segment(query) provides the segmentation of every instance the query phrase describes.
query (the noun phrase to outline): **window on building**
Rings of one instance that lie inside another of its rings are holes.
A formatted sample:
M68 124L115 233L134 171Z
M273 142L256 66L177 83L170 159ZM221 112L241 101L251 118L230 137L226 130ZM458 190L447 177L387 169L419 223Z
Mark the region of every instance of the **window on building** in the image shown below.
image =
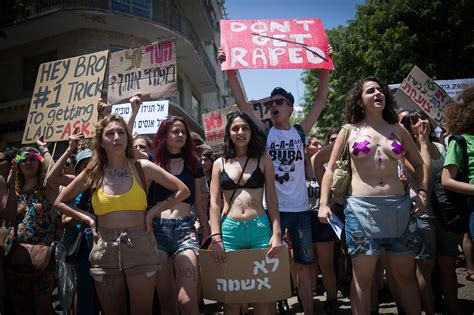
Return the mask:
M202 124L201 112L200 108L201 106L199 101L193 94L192 97L192 103L191 101L192 109L192 114L196 121L200 124Z
M33 92L39 67L43 63L57 60L58 58L57 54L57 50L46 52L37 55L31 56L23 56L23 90L26 92Z
M151 0L110 0L111 5L111 9L135 15L144 17L151 18Z

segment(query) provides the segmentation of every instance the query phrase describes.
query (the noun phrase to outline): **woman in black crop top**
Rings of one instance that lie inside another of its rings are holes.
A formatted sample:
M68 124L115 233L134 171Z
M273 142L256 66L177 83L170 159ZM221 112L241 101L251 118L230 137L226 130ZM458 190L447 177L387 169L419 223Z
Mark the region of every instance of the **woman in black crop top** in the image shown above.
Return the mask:
M271 158L265 152L265 139L251 119L245 113L237 112L229 115L225 131L223 158L217 159L214 163L210 190L211 198L210 217L212 241L211 248L218 262L224 262L225 252L244 249L258 249L269 248L267 255L273 257L277 255L281 248L281 233L279 211L275 188L274 168ZM255 304L255 314L268 314L274 312L276 306L275 302ZM225 304L225 313L238 314L240 304ZM270 219L268 218L263 205L263 196L264 192ZM225 203L221 206L221 191ZM224 215L221 220L221 209Z
M197 255L199 248L199 243L195 227L195 215L192 211L193 207L198 217L204 238L209 235L209 225L207 215L205 210L206 202L203 198L203 191L202 187L206 185L206 181L199 157L196 153L189 129L183 119L179 117L171 117L162 122L153 140L152 149L154 162L181 180L191 192L191 196L175 206L161 213L153 222L153 229L160 253L160 263L163 269L158 272L156 285L162 314L178 314L178 307L181 314L199 314L197 282L199 272ZM153 183L148 194L148 204L152 205L162 202L171 197L173 193L157 183ZM176 287L177 291L169 288Z

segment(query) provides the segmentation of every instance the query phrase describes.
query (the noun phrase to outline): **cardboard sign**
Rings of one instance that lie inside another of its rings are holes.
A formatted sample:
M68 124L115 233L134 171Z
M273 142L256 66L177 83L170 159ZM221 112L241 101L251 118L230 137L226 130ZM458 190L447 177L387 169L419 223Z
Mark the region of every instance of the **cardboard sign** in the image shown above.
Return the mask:
M115 52L111 54L109 74L108 99L107 100L108 104L114 104L123 103L129 100L135 93L140 92L144 95L150 95L151 99L156 99L176 95L177 91L177 80L176 47L174 41L169 40L161 42L156 42L149 45L137 48Z
M22 140L22 144L34 143L39 136L44 136L46 142L51 142L65 140L78 128L86 138L94 136L94 125L97 121L98 116L97 109L97 103L101 96L104 79L108 58L108 50L96 53L40 64L25 129Z
M133 133L140 134L154 134L158 129L162 121L165 120L168 115L169 109L169 100L164 100L162 101L153 101L143 102L137 115L134 124L133 129ZM128 121L132 111L130 102L125 104L112 105L112 113L117 114L123 117L127 121Z
M399 106L406 109L422 109L436 124L441 125L444 120L444 115L445 107L450 99L449 95L437 84L430 78L418 67L415 65L408 75L403 81L395 94L395 98Z
M268 68L311 68L334 69L332 61L326 54L328 46L328 40L320 20L316 18L300 19L251 20L220 20L221 40L221 45L226 55L226 60L222 65L222 70L235 69Z
M224 137L225 127L227 123L227 116L229 113L238 111L238 108L235 104L234 106L210 112L202 115L204 126L206 141L208 145L212 146L217 145L223 143ZM271 104L268 103L269 98L265 98L260 100L249 102L252 104L255 114L266 126L271 127L272 125L271 116L270 114Z
M291 294L290 280L289 259L288 249L284 247L276 258L268 258L266 255L268 249L252 249L226 252L226 258L224 263L220 264L214 259L211 251L207 250L199 250L200 277L202 285L202 290L203 298L225 303L250 303L275 301L288 298Z

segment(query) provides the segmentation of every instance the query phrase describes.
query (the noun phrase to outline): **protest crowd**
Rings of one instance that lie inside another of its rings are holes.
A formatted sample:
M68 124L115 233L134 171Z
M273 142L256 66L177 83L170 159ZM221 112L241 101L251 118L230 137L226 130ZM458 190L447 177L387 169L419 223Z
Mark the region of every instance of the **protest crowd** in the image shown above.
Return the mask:
M73 314L198 314L204 312L202 286L204 265L200 265L200 250L211 253L214 264L226 266L234 252L251 249L264 250L267 262L271 263L288 253L290 261L285 285L291 288L290 296L297 296L302 313L312 314L316 312L313 296L319 289L325 291L324 312L337 315L340 295L349 292L353 314L378 314L379 294L391 294L400 314L434 314L440 304L446 314L462 314L457 295L456 261L462 249L467 269L465 279L474 282L474 260L472 242L474 228L474 88L469 88L447 105L441 137L435 137L433 121L421 110L400 110L386 83L374 77L360 78L347 93L344 109L345 124L321 138L311 133L327 101L329 90L329 69L321 69L313 104L300 123L292 125L290 121L295 100L291 93L280 87L274 87L265 103L270 113L271 123L263 123L246 99L235 69L226 69L228 83L239 109L227 115L221 150L209 145L179 116L167 116L152 137L133 134L133 124L145 98L138 92L129 99L131 114L127 120L112 112L110 105L97 100L98 121L93 138L78 129L71 133L67 149L54 161L51 144L43 137L36 137L36 146L10 147L0 152L0 214L3 224L3 254L0 274L1 314L53 314L61 311ZM236 302L218 301L224 314L290 314L286 298L259 301L257 290L255 300ZM455 217L446 209L448 192L467 204L466 209L455 209ZM227 55L220 49L219 61L225 64ZM331 57L333 49L329 44L324 56Z

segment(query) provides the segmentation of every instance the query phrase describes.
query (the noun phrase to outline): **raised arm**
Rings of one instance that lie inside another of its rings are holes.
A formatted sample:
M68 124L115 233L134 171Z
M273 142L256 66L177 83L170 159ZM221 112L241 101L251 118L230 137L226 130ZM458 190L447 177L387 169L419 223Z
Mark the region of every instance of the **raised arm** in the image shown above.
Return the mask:
M74 134L69 137L69 145L68 147L50 170L47 175L47 181L56 184L66 186L72 182L75 177L74 175L64 174L62 172L63 167L69 158L74 154L77 149L78 144L79 140L85 136L81 133L77 133L79 134Z
M227 70L226 73L227 73L228 83L232 93L236 101L236 103L240 111L245 113L249 115L249 116L256 124L260 129L265 130L265 126L256 115L252 108L252 104L248 103L244 95L243 90L237 77L237 70ZM219 52L219 60L221 63L225 61L226 55L220 47Z
M138 161L140 162L147 181L147 188L152 180L169 190L176 192L164 201L158 203L147 212L146 217L147 232L152 232L152 221L154 217L158 215L163 211L168 209L179 203L190 196L190 191L183 182L154 163L143 159Z
M300 124L303 128L306 134L308 134L313 126L316 122L320 115L326 103L329 87L329 70L322 69L320 73L319 82L317 89L316 96L311 108L308 113L306 117L302 120ZM332 46L329 45L327 55L331 56L333 52Z

